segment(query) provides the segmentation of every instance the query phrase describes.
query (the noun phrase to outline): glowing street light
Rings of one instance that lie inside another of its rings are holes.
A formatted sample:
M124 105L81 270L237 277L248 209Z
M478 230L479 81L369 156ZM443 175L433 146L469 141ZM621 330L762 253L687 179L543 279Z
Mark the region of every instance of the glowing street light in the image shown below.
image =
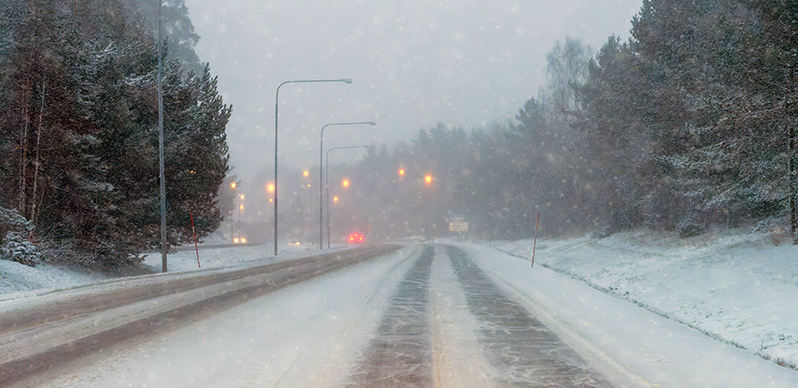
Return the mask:
M234 214L231 206L229 213L230 215L230 225L231 241L235 242L234 235L234 229L235 231L234 224ZM233 191L234 190L236 189L237 185L235 181L234 181L230 183L230 187Z
M430 174L426 174L424 178L425 185L429 186L430 185L431 185L433 181L433 176Z
M348 84L352 84L352 79L329 79L327 80L296 80L284 81L277 87L275 95L275 128L274 143L275 147L274 180L274 196L273 200L274 206L274 255L278 255L278 209L277 192L278 160L278 119L279 97L279 91L282 86L289 83L315 83L342 82Z
M404 168L400 168L398 171L398 175L400 179L404 178L406 171Z
M244 205L240 202L244 200L244 194L241 194L239 197L239 227L238 232L239 238L240 240L241 231L241 227L242 221L241 216L241 212L244 208Z
M350 181L348 179L344 179L342 182L342 187L344 188L348 188L350 184Z
M275 189L275 185L272 183L268 183L266 187L268 193L270 194L274 193ZM273 203L274 199L273 197L270 197L269 200L270 203Z

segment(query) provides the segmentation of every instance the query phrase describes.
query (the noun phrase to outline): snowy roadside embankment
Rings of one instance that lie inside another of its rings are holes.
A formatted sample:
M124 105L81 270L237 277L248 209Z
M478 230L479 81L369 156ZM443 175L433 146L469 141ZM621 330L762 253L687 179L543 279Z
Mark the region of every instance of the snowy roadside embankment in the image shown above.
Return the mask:
M738 347L784 366L798 369L798 311L794 304L798 297L798 247L788 245L774 246L768 235L733 231L682 239L673 234L647 231L616 233L603 239L587 237L571 239L538 239L535 263L584 281L597 289L694 328L713 338ZM492 247L528 260L532 253L533 240L491 242Z
M96 271L84 270L46 263L31 267L5 260L0 260L0 301L13 299L91 284L116 281L120 277ZM201 269L225 267L263 259L271 258L273 253L272 245L265 245L226 247L200 246L199 252ZM193 246L168 255L168 272L174 273L198 270L197 255ZM318 252L309 245L289 245L282 246L278 261L290 260ZM162 268L160 253L153 253L146 256L138 271L144 273L160 273ZM347 245L339 245L336 249L344 249Z

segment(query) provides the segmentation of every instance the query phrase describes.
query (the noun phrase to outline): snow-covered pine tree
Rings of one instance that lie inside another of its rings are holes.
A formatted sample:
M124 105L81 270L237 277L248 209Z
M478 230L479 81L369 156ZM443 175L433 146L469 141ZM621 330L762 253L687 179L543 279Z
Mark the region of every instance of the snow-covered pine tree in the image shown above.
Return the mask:
M54 243L56 251L73 250L81 264L112 268L138 263L141 253L156 244L158 232L157 103L156 94L157 52L154 39L136 16L118 0L76 0L56 7L46 0L13 1L0 18L0 66L3 70L0 85L0 124L7 129L0 138L0 145L7 156L0 161L0 174L5 177L0 184L0 203L21 203L20 210L30 214L35 208L38 239ZM168 178L179 184L179 171L194 171L203 177L197 184L186 187L173 186L170 203L180 209L182 198L191 199L196 206L200 237L215 229L219 217L214 205L214 196L227 169L227 151L224 132L230 110L220 100L212 76L185 75L178 60L167 61L166 75L168 132L166 137L172 154L167 154ZM171 219L176 228L190 229L189 223L181 224L181 219ZM187 160L186 155L195 155L202 163ZM178 229L174 243L184 241Z

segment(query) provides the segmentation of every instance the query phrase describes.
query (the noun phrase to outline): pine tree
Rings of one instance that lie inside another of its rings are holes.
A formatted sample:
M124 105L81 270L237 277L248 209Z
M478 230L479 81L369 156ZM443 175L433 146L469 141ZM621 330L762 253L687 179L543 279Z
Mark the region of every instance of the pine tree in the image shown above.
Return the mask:
M0 140L5 157L0 163L0 174L11 178L0 183L0 203L13 205L38 225L36 237L72 251L69 255L82 264L112 268L136 264L144 250L157 246L159 225L157 214L158 192L156 67L157 53L154 40L138 18L117 0L76 0L57 7L47 0L16 1L3 15L0 26L4 34L0 43L0 64L3 70L0 124L7 129ZM224 131L231 109L223 104L207 67L201 76L184 72L178 60L167 61L165 77L168 143L167 178L174 181L169 193L172 245L188 241L190 212L196 216L198 237L205 236L217 227L221 216L215 206L215 195L227 171L227 149Z

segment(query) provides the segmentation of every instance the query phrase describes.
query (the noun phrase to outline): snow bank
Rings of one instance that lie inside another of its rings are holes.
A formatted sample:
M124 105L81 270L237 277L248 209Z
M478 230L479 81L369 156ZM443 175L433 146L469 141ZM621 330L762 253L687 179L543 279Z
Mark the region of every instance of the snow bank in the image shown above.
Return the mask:
M119 277L112 274L46 263L32 267L0 259L0 301L15 299L27 296L44 294L53 291L113 280ZM257 260L269 259L273 258L273 246L269 244L252 246L200 246L199 257L201 269L227 267ZM177 252L167 255L168 272L175 273L198 270L197 253L193 247L186 246ZM285 245L280 248L279 262L315 253L314 248L308 245ZM145 257L144 261L136 271L142 273L160 273L162 269L162 259L160 253L151 253ZM347 245L339 245L336 249L345 249Z
M798 310L793 306L798 297L798 246L774 246L768 235L733 230L680 240L676 234L647 231L623 232L601 239L586 237L571 239L538 240L535 263L584 281L594 288L642 307L695 329L713 338L738 347L784 366L798 369ZM532 252L532 240L490 242L492 247L529 260Z

